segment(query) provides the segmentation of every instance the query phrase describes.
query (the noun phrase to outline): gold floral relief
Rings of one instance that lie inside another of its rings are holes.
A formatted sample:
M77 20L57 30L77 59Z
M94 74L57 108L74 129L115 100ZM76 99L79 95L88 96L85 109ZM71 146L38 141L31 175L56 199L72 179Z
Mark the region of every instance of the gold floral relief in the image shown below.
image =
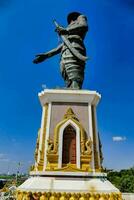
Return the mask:
M93 193L87 192L89 193L84 192L86 193L74 192L76 193L66 192L45 192L39 191L41 192L25 191L17 191L17 194L16 199L19 200L28 200L32 199L43 200L75 200L122 200L122 196L121 193L96 193L98 192Z

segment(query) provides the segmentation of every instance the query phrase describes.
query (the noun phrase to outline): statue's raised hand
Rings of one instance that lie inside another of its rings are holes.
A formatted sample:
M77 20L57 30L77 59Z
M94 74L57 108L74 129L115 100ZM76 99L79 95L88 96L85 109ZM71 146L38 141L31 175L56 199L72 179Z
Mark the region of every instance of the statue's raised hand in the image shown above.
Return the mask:
M60 35L63 35L68 33L66 29L60 26L56 27L55 31Z
M43 54L38 54L34 57L36 57L33 61L33 63L37 64L44 61L44 60L48 58L47 54L41 53Z

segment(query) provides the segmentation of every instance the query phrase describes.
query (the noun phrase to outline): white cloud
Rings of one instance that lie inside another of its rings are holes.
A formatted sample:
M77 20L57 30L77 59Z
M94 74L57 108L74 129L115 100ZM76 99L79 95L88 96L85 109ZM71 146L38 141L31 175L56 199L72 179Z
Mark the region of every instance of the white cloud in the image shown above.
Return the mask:
M113 136L112 139L114 142L119 142L127 140L126 139L126 137L118 136Z

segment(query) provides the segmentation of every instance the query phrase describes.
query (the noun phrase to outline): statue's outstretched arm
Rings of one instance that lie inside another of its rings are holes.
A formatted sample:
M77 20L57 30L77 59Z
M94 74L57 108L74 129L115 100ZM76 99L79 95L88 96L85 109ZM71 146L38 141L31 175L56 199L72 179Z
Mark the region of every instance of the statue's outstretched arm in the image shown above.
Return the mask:
M41 62L42 62L48 58L49 58L60 53L63 45L63 43L61 44L57 47L53 49L46 53L37 54L35 57L36 57L33 61L33 63L37 64Z

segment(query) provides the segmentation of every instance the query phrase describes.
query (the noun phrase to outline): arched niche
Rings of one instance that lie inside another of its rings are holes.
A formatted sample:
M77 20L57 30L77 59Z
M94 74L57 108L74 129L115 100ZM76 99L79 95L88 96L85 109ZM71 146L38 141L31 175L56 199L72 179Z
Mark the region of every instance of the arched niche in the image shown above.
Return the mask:
M89 145L86 143L89 142L87 138L86 133L82 125L77 118L72 109L73 108L68 108L65 114L63 119L57 124L54 130L54 135L53 142L50 138L49 143L50 143L49 147L47 151L47 157L48 161L47 170L53 169L54 170L59 170L63 169L68 170L73 169L73 170L85 169L89 168L89 162L91 159L91 155L87 155L91 152L87 152L89 148L85 145ZM68 127L71 127L74 132L75 144L76 142L75 147L76 151L75 154L75 165L74 162L70 158L65 162L65 159L63 162L63 155L64 151L63 147L64 143L64 134L65 134ZM65 163L65 167L64 166Z
M58 137L59 141L58 143L59 145L59 150L58 154L59 154L58 164L58 168L62 168L62 164L63 162L62 160L63 156L62 158L63 152L63 138L64 132L68 126L71 126L74 130L76 134L76 167L79 168L80 168L80 129L77 124L70 119L64 123L59 129L59 139Z
M63 139L62 154L62 167L64 167L68 165L66 164L70 164L68 163L76 165L76 131L70 124L64 129L63 134Z

